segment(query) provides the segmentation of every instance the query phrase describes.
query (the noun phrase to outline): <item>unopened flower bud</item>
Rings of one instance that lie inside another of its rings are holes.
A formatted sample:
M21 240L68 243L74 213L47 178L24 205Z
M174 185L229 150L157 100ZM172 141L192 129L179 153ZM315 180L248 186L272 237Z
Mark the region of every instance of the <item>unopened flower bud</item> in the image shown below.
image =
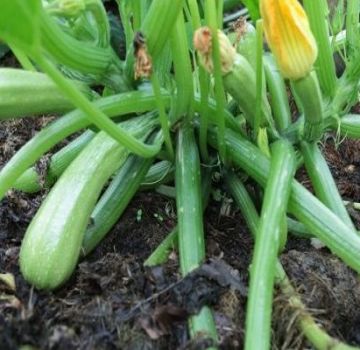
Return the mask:
M212 55L212 36L210 28L206 27L200 27L194 34L194 48L198 51L201 63L205 69L209 72L213 72L214 67ZM218 35L219 47L221 63L221 71L223 75L227 74L231 71L235 60L236 55L236 51L228 38L222 31L219 30L217 31Z
M260 7L264 25L264 30L267 41L277 61L283 77L295 80L308 76L317 57L318 52L316 42L310 28L309 22L305 11L297 0L261 0Z

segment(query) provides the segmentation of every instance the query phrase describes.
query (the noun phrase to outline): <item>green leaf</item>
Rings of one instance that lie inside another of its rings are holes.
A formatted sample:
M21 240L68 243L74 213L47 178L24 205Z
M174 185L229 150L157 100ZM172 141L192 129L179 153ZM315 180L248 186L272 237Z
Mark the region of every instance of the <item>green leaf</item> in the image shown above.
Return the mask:
M0 0L0 38L6 42L18 47L28 53L33 52L39 48L40 42L40 20L41 0Z

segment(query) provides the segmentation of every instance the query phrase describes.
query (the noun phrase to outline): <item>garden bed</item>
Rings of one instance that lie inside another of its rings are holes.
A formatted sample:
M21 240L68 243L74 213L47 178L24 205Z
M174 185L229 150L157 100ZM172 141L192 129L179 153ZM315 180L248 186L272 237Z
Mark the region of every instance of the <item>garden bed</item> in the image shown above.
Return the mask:
M188 340L186 316L197 311L204 303L213 305L222 349L241 349L243 341L245 307L249 265L253 242L237 209L227 199L212 203L206 212L207 260L205 268L185 279L181 279L178 267L178 256L174 250L167 264L152 269L143 267L143 262L173 227L176 223L174 201L152 192L144 192L136 196L116 226L95 251L80 264L71 280L55 292L38 292L26 283L19 272L18 257L21 240L28 224L42 200L45 193L34 196L12 191L1 204L0 211L0 272L14 274L17 288L13 291L5 284L0 283L0 339L1 349L18 349L23 345L30 345L37 349L199 349L208 346L206 339ZM355 272L348 268L326 249L315 249L308 240L290 238L281 259L286 270L310 311L330 334L351 344L360 344L360 282ZM326 156L343 198L356 202L360 197L360 141L343 140L335 149L334 138L330 134L325 144ZM309 347L295 327L296 314L290 311L287 303L278 293L275 304L273 326L273 347L279 349L303 349ZM46 119L28 119L4 124L0 137L0 166L28 139L42 126ZM350 214L359 229L360 213L349 206ZM216 278L216 271L220 270L226 276L234 276L234 281L229 277L223 281ZM307 185L307 179L300 173L301 182Z

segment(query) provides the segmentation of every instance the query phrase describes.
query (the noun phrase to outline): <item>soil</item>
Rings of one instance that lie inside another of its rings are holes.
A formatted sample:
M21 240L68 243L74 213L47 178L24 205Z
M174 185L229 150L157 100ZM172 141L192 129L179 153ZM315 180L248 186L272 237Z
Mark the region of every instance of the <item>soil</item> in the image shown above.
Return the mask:
M26 228L46 194L45 190L37 195L28 195L12 190L0 204L0 350L20 349L24 350L39 349L60 350L91 349L205 349L212 344L208 339L189 340L186 318L190 315L198 312L203 305L211 305L214 311L221 349L241 349L243 344L248 272L253 246L253 241L239 212L229 198L212 199L204 215L207 247L207 262L187 278L182 278L179 272L177 252L173 250L166 265L146 269L142 263L176 224L175 205L174 201L153 192L142 192L135 197L117 224L93 253L81 261L71 279L56 292L35 291L22 277L18 265L19 248ZM352 345L360 345L360 282L358 276L325 248L317 249L307 240L290 236L281 260L286 271L310 312L329 334ZM330 133L322 146L342 197L351 202L360 202L360 141L344 140L340 142ZM273 311L273 349L310 349L311 347L295 327L296 314L290 310L287 301L277 291ZM0 169L17 150L52 118L30 118L0 123ZM348 208L356 226L360 229L360 213L350 204ZM14 277L15 285L3 282L1 276L6 273ZM311 190L305 171L299 171L298 177ZM7 56L7 66L17 66L12 57ZM47 162L45 156L39 166Z
M46 194L27 195L12 190L0 204L0 273L9 273L15 277L15 289L0 281L0 349L203 349L212 344L206 339L189 340L186 323L187 316L198 312L202 305L210 305L214 308L221 349L242 349L248 272L253 242L241 216L229 198L212 201L205 214L205 229L207 237L207 260L201 268L184 280L179 273L177 253L173 251L167 264L153 268L144 268L142 263L176 224L175 203L171 200L153 192L142 192L135 197L120 220L107 237L90 256L81 261L71 280L55 292L34 291L21 276L18 265L18 257L21 240L28 224ZM352 344L360 344L360 283L356 274L325 249L315 249L308 240L290 237L281 259L286 270L310 311L321 325L333 336ZM356 203L360 193L360 141L346 140L339 144L330 134L324 145L325 154L343 197ZM273 349L304 349L310 347L294 325L294 316L281 294L276 293L273 322ZM22 144L52 118L40 118L3 122L0 136L0 165L5 163ZM359 215L356 210L349 208L355 223L360 226ZM307 178L300 171L299 178L306 186Z

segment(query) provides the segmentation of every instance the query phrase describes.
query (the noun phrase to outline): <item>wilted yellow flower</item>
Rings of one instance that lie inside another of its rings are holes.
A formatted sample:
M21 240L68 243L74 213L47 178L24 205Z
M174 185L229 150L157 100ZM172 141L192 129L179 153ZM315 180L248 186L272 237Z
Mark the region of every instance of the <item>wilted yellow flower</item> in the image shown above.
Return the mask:
M317 47L316 42L310 28L307 16L303 8L297 0L261 0L260 6L261 14L263 19L265 35L268 43L273 53L276 58L280 69L284 77L295 80L304 77L310 72L317 57Z
M194 34L194 47L198 52L203 66L209 73L213 73L214 66L212 56L212 36L211 31L209 27L200 27ZM235 59L236 55L236 51L228 38L222 31L218 30L217 33L218 33L219 47L221 63L221 71L223 75L229 73L232 69Z

